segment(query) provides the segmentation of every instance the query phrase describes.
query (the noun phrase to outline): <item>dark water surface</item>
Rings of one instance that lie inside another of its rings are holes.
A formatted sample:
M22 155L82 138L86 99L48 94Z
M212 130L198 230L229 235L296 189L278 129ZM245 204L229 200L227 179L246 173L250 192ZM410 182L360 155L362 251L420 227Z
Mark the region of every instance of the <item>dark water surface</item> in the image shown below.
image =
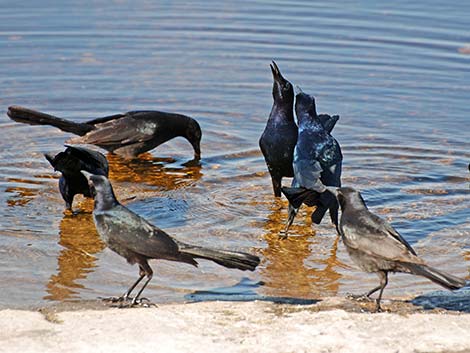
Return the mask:
M155 302L187 301L193 293L256 294L260 296L305 299L363 291L376 285L377 277L355 270L329 222L312 228L305 212L296 219L292 239L281 241L277 238L286 217L286 202L275 201L258 142L272 104L270 61L274 58L287 78L316 96L318 110L342 116L333 133L344 149L344 184L361 189L371 208L391 222L429 263L466 277L470 266L470 201L469 197L470 127L469 91L470 85L470 1L397 1L378 5L372 1L276 1L191 2L171 1L50 1L4 2L0 9L0 269L0 307L27 307L61 301L121 294L136 277L138 270L110 251L104 250L91 221L91 202L76 203L74 208L86 210L74 216L63 214L63 203L57 189L57 177L41 154L59 152L69 135L54 128L16 124L5 116L7 105L16 104L79 120L132 110L149 109L177 112L194 116L203 127L202 168L182 166L193 154L188 143L178 139L130 162L110 155L111 177L119 198L135 211L183 241L254 252L264 259L255 274L227 269L203 261L198 269L182 264L152 261L156 275L145 294ZM439 289L427 280L405 275L394 276L385 295L415 295Z

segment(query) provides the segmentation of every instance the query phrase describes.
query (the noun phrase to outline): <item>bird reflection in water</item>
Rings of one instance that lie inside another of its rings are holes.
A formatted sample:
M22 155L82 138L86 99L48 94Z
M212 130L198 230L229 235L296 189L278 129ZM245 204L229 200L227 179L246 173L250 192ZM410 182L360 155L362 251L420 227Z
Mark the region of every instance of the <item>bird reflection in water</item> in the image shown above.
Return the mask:
M90 272L92 272L96 266L97 259L94 255L102 251L105 247L96 231L91 212L72 215L65 215L60 224L60 237L59 244L63 247L58 256L58 273L51 276L46 289L49 294L43 299L56 300L61 300L77 298L80 289L84 288L84 285L79 283L80 280L84 280Z
M262 287L263 294L273 296L285 296L301 298L310 298L324 296L332 296L338 293L340 273L336 270L337 266L342 266L336 255L339 238L333 228L327 233L315 234L315 229L312 230L310 216L306 224L292 226L291 235L298 234L282 240L279 235L285 223L285 201L278 201L271 208L268 218L264 225L266 232L264 237L268 246L262 250L265 266L260 271L265 286ZM310 214L313 208L305 211Z

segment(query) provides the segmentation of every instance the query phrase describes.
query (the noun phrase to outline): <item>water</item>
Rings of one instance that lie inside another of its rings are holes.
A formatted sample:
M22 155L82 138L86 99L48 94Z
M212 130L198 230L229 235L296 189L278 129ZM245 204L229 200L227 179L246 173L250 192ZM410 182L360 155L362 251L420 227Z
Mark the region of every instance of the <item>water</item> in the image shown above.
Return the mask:
M145 294L155 302L177 302L225 287L224 294L253 293L262 297L307 299L364 291L376 285L377 277L356 270L329 223L313 228L305 211L296 220L290 240L277 239L286 217L286 202L275 201L258 142L272 104L270 61L275 59L286 78L316 96L318 110L342 116L333 133L344 149L343 184L361 189L371 209L391 222L429 263L464 277L468 275L470 256L469 176L467 168L470 157L468 93L470 86L470 2L395 1L386 5L371 1L314 2L273 1L221 2L81 1L5 2L0 9L0 104L3 112L14 103L78 121L129 110L152 109L183 113L197 118L203 129L201 168L182 166L193 154L188 142L177 139L130 163L110 155L111 177L119 198L128 206L182 241L253 252L262 256L262 263L254 274L225 269L203 260L198 269L182 264L152 261L156 275ZM92 206L88 200L74 205L79 215L63 215L63 203L57 190L57 176L41 154L59 152L69 135L54 128L16 124L1 113L0 166L0 307L24 307L121 294L137 278L137 269L104 247L95 232L90 213ZM410 296L438 289L425 279L404 275L393 276L384 296Z

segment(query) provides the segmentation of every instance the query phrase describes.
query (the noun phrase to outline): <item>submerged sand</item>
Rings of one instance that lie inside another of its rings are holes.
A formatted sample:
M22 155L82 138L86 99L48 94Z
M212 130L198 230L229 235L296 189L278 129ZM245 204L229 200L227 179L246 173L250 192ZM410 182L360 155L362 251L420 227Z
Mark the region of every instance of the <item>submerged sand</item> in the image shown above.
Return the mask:
M8 352L182 352L410 352L470 352L470 314L441 311L424 311L402 302L385 305L395 313L370 313L371 304L348 304L347 300L339 298L330 298L313 305L278 304L271 302L208 302L188 304L161 305L157 307L124 309L110 308L98 303L78 303L35 311L9 310L0 310L0 352Z

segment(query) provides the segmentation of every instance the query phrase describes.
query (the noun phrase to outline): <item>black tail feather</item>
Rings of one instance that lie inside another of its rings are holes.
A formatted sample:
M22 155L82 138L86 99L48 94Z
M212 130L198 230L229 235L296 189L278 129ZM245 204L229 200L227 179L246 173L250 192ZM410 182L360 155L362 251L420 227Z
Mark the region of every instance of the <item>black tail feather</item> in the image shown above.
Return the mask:
M303 203L308 206L312 206L316 205L320 194L315 191L303 188L283 187L282 186L281 190L288 200L291 205L296 209L300 207Z
M83 123L78 123L63 119L47 114L41 112L18 106L10 106L8 109L7 115L13 120L15 121L32 125L50 125L59 128L60 130L82 136L95 128L90 125Z
M226 250L219 250L213 249L194 246L185 245L181 250L182 253L191 255L195 258L198 258L210 260L218 264L228 268L234 268L242 270L247 270L254 271L259 264L260 260L258 256L252 255L247 253L230 251Z
M438 284L450 290L458 289L464 287L466 284L465 280L449 274L443 272L431 267L424 265L409 263L400 263L405 267L411 271L411 273L425 277L437 284Z
M325 214L328 209L328 206L325 206L321 204L319 205L317 205L317 206L314 212L313 212L311 216L312 222L316 224L320 224Z
M327 114L319 114L318 117L320 120L325 130L329 133L331 133L331 132L339 119L339 115L335 115L331 116Z

